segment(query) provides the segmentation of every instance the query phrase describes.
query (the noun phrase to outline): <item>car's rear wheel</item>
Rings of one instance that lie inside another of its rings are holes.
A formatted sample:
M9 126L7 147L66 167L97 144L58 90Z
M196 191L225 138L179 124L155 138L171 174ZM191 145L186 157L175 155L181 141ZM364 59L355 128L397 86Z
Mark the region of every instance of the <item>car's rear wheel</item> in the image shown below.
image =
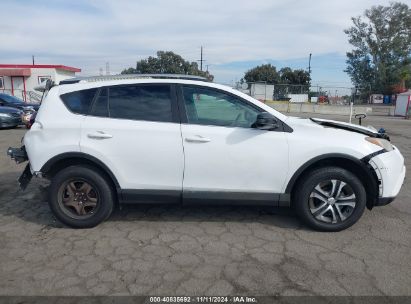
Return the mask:
M303 177L295 189L293 204L297 214L304 223L314 229L322 231L339 231L347 228L356 223L363 213L366 205L366 192L362 183L354 174L344 169L336 167L325 167L313 171Z
M49 190L49 206L58 220L71 227L78 228L90 228L96 226L110 216L112 212L114 204L114 198L113 191L108 180L97 170L90 167L80 166L70 166L60 171L52 178Z

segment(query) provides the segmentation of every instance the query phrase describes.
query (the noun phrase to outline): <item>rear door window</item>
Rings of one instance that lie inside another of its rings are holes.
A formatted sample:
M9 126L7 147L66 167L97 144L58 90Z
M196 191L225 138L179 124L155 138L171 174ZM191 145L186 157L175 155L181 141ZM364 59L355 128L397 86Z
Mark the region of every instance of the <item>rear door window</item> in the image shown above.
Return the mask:
M109 117L113 118L150 121L163 122L173 122L172 107L171 85L163 84L147 85L142 84L140 85L114 86L108 88L108 105Z
M108 88L102 88L100 91L99 95L96 99L91 112L91 115L101 117L109 117L108 102Z

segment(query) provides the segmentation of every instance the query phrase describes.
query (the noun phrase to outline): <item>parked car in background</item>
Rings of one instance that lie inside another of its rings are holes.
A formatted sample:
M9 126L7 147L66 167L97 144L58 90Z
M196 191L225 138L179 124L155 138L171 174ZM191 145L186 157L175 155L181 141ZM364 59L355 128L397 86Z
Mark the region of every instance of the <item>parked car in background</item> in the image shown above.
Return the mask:
M0 106L4 106L11 107L26 111L29 110L33 110L38 111L40 104L36 103L27 103L20 99L14 96L6 94L7 93L0 93Z
M0 107L0 128L11 128L16 127L21 124L22 124L22 118L23 112L20 110L15 108L9 107Z

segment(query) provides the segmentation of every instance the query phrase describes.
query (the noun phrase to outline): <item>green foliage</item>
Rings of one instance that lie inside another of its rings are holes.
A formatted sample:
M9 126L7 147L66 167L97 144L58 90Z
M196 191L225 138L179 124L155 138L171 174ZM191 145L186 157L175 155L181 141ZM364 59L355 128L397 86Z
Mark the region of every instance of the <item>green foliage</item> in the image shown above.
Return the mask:
M286 68L282 68L279 72L281 81L281 83L286 84L294 84L309 85L311 80L309 73L306 71L301 69L293 70L288 67L284 67Z
M276 67L270 64L264 64L259 66L258 66L251 69L246 72L242 81L251 82L265 82L269 84L293 84L310 85L310 76L308 72L303 70L293 70L288 67L283 68L279 71L277 71Z
M246 72L244 76L244 80L247 82L261 82L274 83L278 83L280 79L280 76L276 69L276 67L271 65L272 64L265 64L258 66L251 69Z
M401 82L409 82L409 66L411 62L411 11L407 5L399 2L395 2L387 6L374 6L370 9L366 10L363 17L360 16L352 18L353 25L345 31L349 38L349 43L353 46L353 50L347 53L347 67L346 71L350 76L354 84L362 91L389 94L393 93L395 89Z
M157 51L157 57L153 57L151 56L146 59L144 59L137 61L136 68L131 67L122 71L121 74L180 74L200 76L208 78L209 80L213 80L214 76L207 72L199 70L197 62L191 62L184 60L181 56L170 51Z

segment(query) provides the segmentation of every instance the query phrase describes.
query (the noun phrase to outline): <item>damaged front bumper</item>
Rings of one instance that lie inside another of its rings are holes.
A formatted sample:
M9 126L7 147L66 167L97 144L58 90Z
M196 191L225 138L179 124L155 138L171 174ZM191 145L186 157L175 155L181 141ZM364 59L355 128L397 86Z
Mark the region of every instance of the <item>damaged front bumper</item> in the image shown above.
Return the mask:
M15 148L9 147L7 151L7 155L18 164L28 161L28 157L24 146L23 146L19 148ZM30 182L33 176L30 167L30 163L27 163L23 172L18 179L19 184L21 189L25 190L27 186Z
M397 197L404 182L406 174L406 169L404 159L398 148L394 147L393 151L384 151L381 153L374 153L365 158L367 162L373 169L377 176L379 188L377 200L375 201L374 206L383 206L391 203Z

